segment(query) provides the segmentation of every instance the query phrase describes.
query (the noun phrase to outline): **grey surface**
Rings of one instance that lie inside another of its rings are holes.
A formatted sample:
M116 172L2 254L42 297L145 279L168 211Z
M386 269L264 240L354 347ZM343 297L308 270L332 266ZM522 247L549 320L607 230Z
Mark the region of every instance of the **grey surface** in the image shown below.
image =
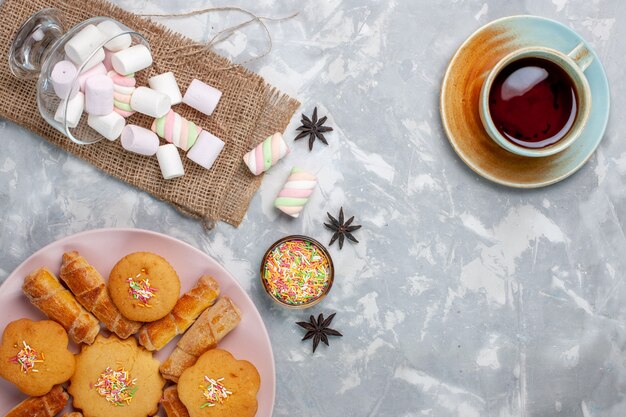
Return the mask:
M34 135L10 123L0 122L0 236L0 280L35 250L68 234L99 227L136 227L158 231L193 244L219 260L239 279L259 308L272 339L277 367L277 398L274 416L573 416L626 416L625 310L624 297L626 195L622 183L626 175L626 145L622 139L626 101L625 6L622 0L448 1L222 1L220 5L244 5L264 15L281 16L300 9L301 15L293 21L271 24L275 49L269 57L249 65L272 83L300 99L307 114L316 104L334 127L328 148L317 144L311 154L303 143L295 143L292 155L267 175L239 229L221 223L211 234L164 203L104 175L91 166L52 147ZM438 113L438 95L443 72L456 47L479 26L501 16L527 13L554 18L579 31L595 48L607 69L612 91L612 115L606 137L589 163L572 178L543 190L519 191L494 185L474 175L453 153L442 131ZM261 291L256 272L264 249L284 234L305 233L326 242L332 235L321 226L326 211L336 213L341 205L365 227L356 234L362 243L331 250L337 270L336 284L327 300L310 311L296 312L274 307ZM299 221L286 220L272 209L272 200L293 163L319 172L320 185ZM321 312L338 312L334 325L346 335L312 354L294 322ZM167 20L168 25L200 41L243 17L232 14ZM240 61L262 49L263 33L254 26L230 38L218 50ZM142 2L127 0L118 3L132 11L173 11L213 5L203 1ZM291 139L298 121L295 117L285 135Z

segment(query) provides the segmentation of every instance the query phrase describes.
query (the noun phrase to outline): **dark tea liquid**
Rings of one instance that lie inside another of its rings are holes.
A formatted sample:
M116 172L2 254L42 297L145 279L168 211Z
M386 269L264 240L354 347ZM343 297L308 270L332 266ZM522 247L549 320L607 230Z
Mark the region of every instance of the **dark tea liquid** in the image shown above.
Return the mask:
M537 58L523 58L509 64L496 76L489 94L489 107L492 120L499 132L508 140L517 145L528 148L542 148L558 142L567 134L574 122L577 112L576 93L569 75L560 67L548 60Z

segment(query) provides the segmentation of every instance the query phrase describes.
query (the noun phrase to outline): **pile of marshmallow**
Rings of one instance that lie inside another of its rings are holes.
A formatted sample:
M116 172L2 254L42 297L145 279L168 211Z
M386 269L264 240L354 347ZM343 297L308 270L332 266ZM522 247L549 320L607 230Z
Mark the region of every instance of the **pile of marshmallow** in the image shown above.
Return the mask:
M70 129L78 126L83 113L87 113L87 125L111 142L121 137L121 144L124 149L141 155L156 156L164 179L172 179L184 175L183 165L177 147L186 152L187 158L209 170L224 147L223 141L189 121L171 109L173 105L183 103L208 116L212 114L222 95L220 91L196 79L191 82L183 97L172 71L151 77L148 81L150 87L136 86L134 74L152 65L153 60L149 49L141 43L131 46L132 38L113 21L108 20L95 25L91 24L84 27L65 44L66 59L58 62L53 68L50 81L57 96L62 99L54 117L57 122L66 123ZM155 118L150 129L126 123L125 119L136 112ZM158 136L165 139L169 144L160 145ZM84 65L80 75L77 69ZM104 48L100 47L109 38Z

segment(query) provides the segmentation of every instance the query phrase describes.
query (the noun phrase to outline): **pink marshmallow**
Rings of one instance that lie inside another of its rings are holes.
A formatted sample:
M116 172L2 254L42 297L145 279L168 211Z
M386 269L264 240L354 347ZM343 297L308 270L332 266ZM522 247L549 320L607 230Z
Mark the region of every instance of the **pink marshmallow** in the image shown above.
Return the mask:
M222 92L194 78L186 91L182 101L189 106L205 114L210 116L217 106L222 94Z
M150 156L155 155L159 147L159 140L156 134L150 130L134 125L126 125L122 131L121 136L121 143L123 148L127 150L141 155Z
M200 134L194 145L192 147L186 154L188 158L206 169L210 169L219 155L225 145L223 141L205 130L203 130Z
M113 67L111 61L112 55L115 53L105 48L105 57L102 63L106 69L107 72L113 70Z
M107 74L105 66L101 63L100 63L86 71L83 71L78 77L78 81L80 88L80 92L85 92L85 84L87 79L95 75L102 74Z
M114 85L112 79L105 74L97 74L88 78L85 83L85 110L89 115L104 116L114 111Z
M78 85L75 81L78 72L77 69L73 63L69 61L64 60L56 63L54 66L50 76L53 88L57 96L62 99L73 98L78 91Z

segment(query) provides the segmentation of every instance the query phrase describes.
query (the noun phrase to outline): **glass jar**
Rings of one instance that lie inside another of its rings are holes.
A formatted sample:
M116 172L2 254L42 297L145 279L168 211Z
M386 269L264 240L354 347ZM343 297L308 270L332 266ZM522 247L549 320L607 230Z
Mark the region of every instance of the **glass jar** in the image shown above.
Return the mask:
M61 10L49 8L39 11L26 20L18 30L9 51L9 66L13 75L20 79L33 79L38 78L36 95L39 112L46 122L77 144L91 144L100 141L104 137L88 126L86 114L81 116L76 126L70 125L67 120L69 100L73 90L69 88L65 97L60 97L54 92L51 74L55 66L59 61L66 60L65 46L76 34L89 25L97 25L108 20L118 25L121 31L113 36L105 36L105 40L77 67L77 73L71 85L77 86L80 75L91 68L92 60L107 43L119 37L129 35L131 39L131 46L141 44L150 49L149 43L143 36L121 23L109 17L95 17L79 23L66 31L66 25Z

